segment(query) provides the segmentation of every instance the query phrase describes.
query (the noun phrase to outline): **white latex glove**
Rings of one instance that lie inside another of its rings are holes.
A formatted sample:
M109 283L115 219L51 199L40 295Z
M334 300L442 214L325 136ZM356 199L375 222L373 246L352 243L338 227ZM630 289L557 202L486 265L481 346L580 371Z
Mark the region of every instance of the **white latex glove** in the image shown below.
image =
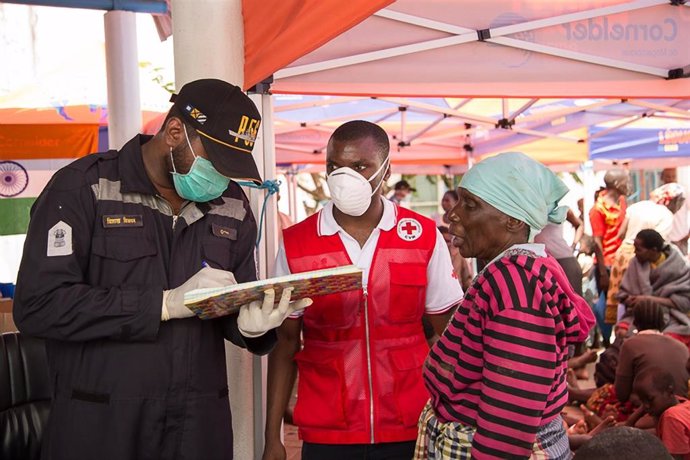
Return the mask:
M163 292L163 301L161 317L161 321L166 321L170 319L188 318L194 316L194 312L184 305L184 294L194 289L220 287L237 284L233 274L230 272L209 267L204 267L177 288Z
M257 337L262 335L268 331L281 325L286 318L295 312L304 309L314 302L309 298L305 298L294 302L290 302L291 293L293 288L283 289L280 301L277 308L274 308L275 298L275 289L269 289L264 292L264 297L263 302L255 301L246 304L241 307L237 321L239 331L243 336L251 338Z

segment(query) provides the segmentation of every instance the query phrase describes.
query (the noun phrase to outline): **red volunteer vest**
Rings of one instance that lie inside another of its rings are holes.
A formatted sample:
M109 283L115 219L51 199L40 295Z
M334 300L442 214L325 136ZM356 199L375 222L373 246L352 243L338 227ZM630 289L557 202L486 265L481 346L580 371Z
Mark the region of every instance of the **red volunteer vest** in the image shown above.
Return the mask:
M390 231L381 231L372 262L367 289L318 297L305 311L303 318L304 348L296 356L299 375L298 398L294 413L294 421L303 440L315 443L350 444L408 441L416 439L418 418L429 396L422 381L422 367L429 350L422 327L427 285L427 268L436 242L436 229L433 221L409 210L397 207L396 225ZM319 213L284 231L284 244L290 271L295 273L352 264L339 235L318 236Z

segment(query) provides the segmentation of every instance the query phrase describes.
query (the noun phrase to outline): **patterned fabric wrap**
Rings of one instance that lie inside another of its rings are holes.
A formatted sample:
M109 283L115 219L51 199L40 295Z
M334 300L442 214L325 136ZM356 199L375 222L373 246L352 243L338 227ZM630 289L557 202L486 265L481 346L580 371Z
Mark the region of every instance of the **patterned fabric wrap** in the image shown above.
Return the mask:
M413 460L471 460L472 443L476 428L456 422L441 423L436 417L429 401L421 414L418 426L418 435ZM539 428L530 460L570 459L572 455L563 421L560 417Z
M616 395L614 384L608 383L594 391L587 402L586 406L600 417L605 417L612 414L616 419L616 422L622 422L626 421L636 408L630 401L623 403L619 401Z
M623 242L616 252L613 261L609 281L609 287L607 293L605 320L606 324L615 324L617 320L617 314L619 301L617 295L624 276L630 261L635 256L634 245L626 242Z

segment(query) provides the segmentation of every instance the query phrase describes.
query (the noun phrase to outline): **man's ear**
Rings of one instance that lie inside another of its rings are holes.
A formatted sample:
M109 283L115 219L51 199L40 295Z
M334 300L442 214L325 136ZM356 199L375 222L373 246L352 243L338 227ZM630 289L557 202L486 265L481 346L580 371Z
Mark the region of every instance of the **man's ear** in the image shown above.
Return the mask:
M508 217L506 223L506 229L511 233L515 233L520 234L526 231L527 226L524 222L509 216Z
M184 140L184 133L183 128L182 121L179 117L171 116L167 121L164 127L164 138L165 142L168 147L175 147Z

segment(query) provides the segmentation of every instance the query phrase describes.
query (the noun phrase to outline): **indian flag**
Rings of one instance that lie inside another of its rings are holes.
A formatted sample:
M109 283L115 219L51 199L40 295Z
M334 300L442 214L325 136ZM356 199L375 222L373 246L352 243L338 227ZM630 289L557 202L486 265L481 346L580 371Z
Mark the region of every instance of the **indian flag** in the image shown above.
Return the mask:
M14 283L20 262L26 231L28 227L30 209L36 199L56 171L73 161L77 158L99 150L99 124L45 124L41 125L0 123L0 217L0 253L2 257L0 264L0 283Z
M0 54L3 58L0 82L0 283L15 282L32 204L56 171L77 158L90 153L107 150L106 132L107 120L107 94L103 11L0 3ZM137 49L140 66L139 81L143 124L169 109L170 87L174 81L172 40L161 42L155 26L149 15L137 15Z

